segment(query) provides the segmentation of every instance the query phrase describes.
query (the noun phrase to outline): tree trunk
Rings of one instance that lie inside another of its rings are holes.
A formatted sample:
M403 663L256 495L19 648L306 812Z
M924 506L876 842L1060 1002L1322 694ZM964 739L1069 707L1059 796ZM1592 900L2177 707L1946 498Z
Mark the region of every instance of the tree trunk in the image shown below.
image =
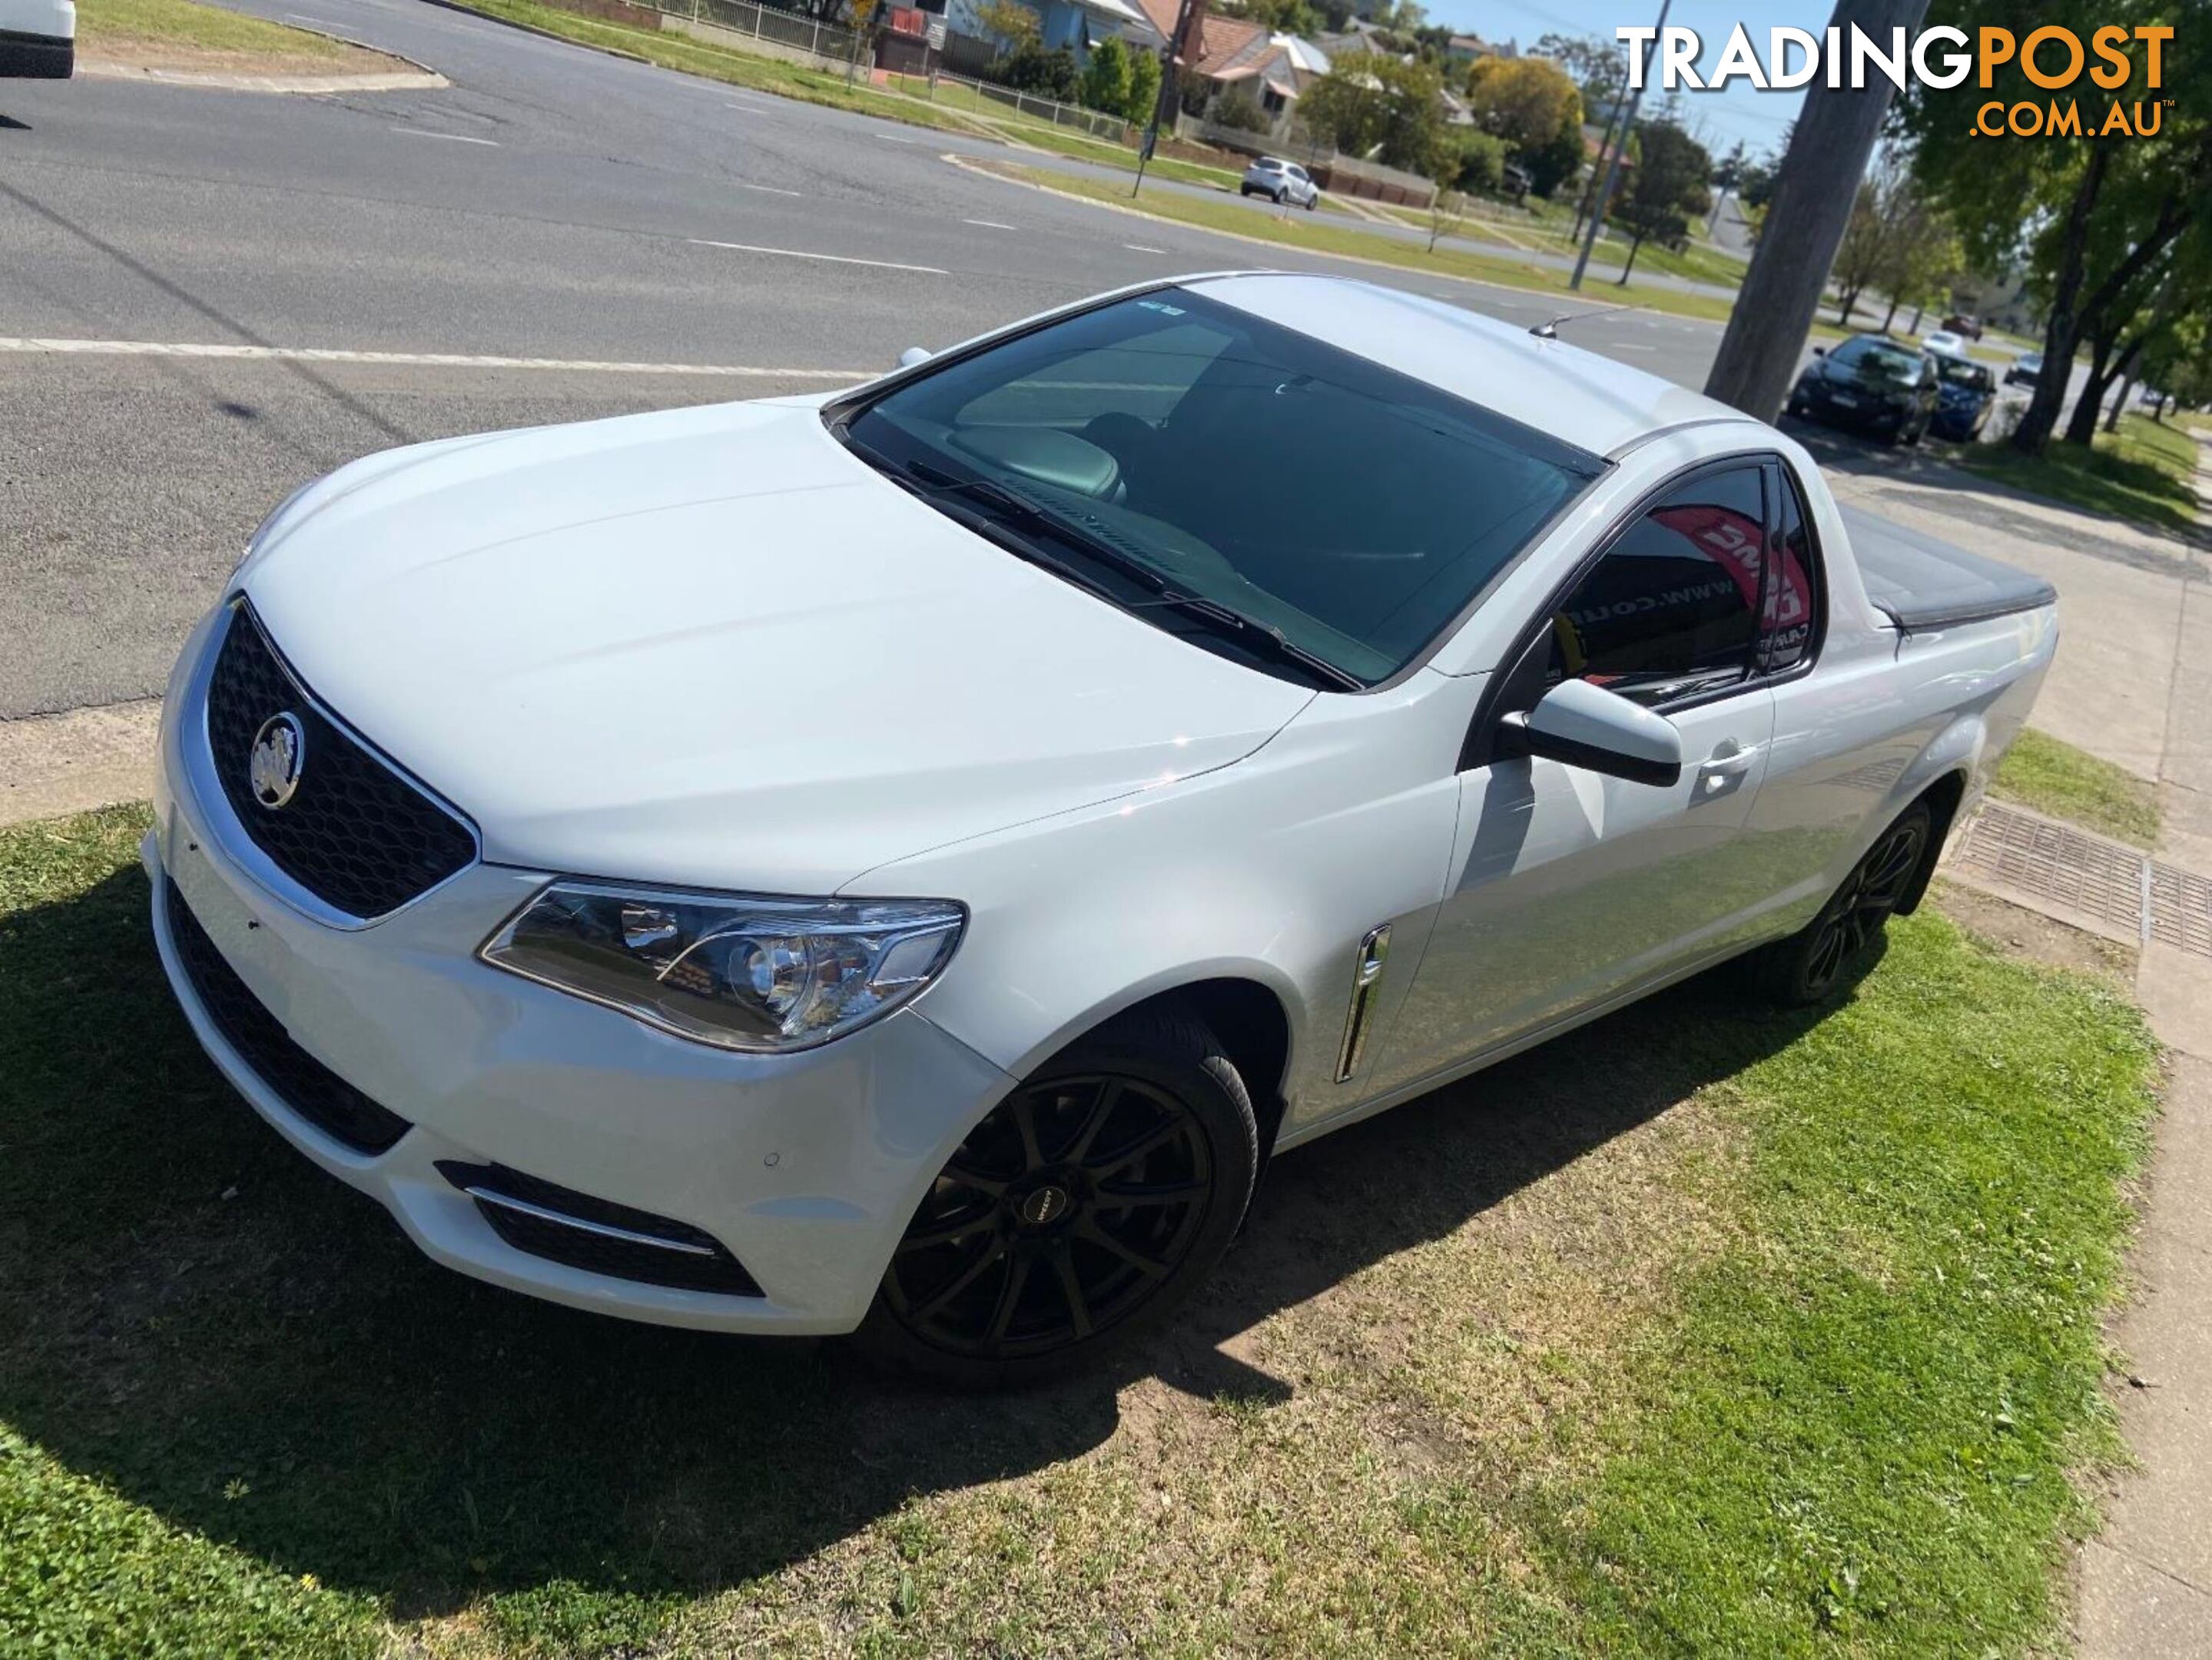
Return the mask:
M1848 327L1861 291L1860 288L1853 288L1845 291L1839 299L1837 322L1838 326Z
M1888 310L1881 326L1881 331L1885 333L1888 332L1902 302L1893 296Z
M1925 305L1917 305L1908 327L1908 332L1916 335L1919 333Z
M2112 342L2108 338L2091 340L2092 361L2081 392L2068 419L2062 441L2087 447L2093 445L2104 398L2117 368L2112 362Z
M2029 403L2009 441L2014 450L2030 457L2040 457L2060 412L2078 340L2075 307L2085 274L2088 218L2099 196L2109 161L2109 150L2101 143L2094 147L2068 211L2044 345L2044 371L2039 376Z
M2134 378L2130 376L2123 380L2118 395L2108 410L2104 429L2108 433L2117 433L2120 418L2136 384Z
M1644 237L1639 232L1632 235L1629 253L1622 273L1618 281L1619 285L1626 286Z
M1830 88L1816 82L1808 89L1768 207L1766 221L1705 386L1707 394L1763 421L1780 412L1855 203L1855 194L1887 110L1893 89L1886 80L1872 76L1864 89ZM1845 32L1855 23L1876 40L1887 40L1893 28L1917 29L1927 9L1927 0L1837 0L1831 22Z

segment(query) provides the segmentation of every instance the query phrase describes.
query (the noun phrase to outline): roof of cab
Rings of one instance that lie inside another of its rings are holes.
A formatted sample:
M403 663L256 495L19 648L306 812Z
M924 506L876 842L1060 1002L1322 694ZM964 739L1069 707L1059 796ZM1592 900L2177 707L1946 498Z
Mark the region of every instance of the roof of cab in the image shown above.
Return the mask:
M1751 422L1737 410L1563 340L1540 339L1526 330L1443 302L1356 279L1297 273L1254 272L1194 278L1187 285L1240 310L1328 342L1595 454L1607 457L1660 429L1698 421Z

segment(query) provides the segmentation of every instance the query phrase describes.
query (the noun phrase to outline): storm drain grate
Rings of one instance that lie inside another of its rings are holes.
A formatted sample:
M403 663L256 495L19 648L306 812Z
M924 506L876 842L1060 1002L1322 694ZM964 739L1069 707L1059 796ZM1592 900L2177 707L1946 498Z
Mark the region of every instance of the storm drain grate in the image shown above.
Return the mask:
M2152 859L2136 849L2024 810L1991 803L1983 805L1954 842L1945 861L1954 875L2031 903L2034 908L2127 943L2143 946L2154 940L2212 958L2212 880Z

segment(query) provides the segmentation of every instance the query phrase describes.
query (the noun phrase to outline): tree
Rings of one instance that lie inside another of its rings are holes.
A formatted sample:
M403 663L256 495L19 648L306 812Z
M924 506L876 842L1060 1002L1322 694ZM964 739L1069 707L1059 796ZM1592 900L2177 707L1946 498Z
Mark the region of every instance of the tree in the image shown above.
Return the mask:
M1747 145L1740 139L1726 156L1717 164L1714 169L1712 183L1717 191L1724 192L1735 189L1741 184L1746 171L1751 165L1747 158Z
M1086 107L1119 115L1125 114L1130 90L1130 53L1120 37L1109 36L1092 46L1090 57L1081 73L1079 91L1079 101Z
M1541 150L1554 143L1564 130L1579 131L1583 117L1582 98L1572 79L1559 65L1543 58L1487 57L1477 59L1467 72L1467 104L1475 126L1502 139L1516 156Z
M1847 327L1860 296L1871 286L1887 293L1891 303L1885 329L1900 305L1920 301L1958 275L1964 260L1948 218L1928 198L1903 159L1893 150L1883 153L1860 187L1831 272L1840 293L1837 322Z
M1903 108L1902 125L1916 142L1916 172L1950 210L1976 265L1998 269L2017 256L2027 269L2031 292L2045 305L2045 373L2009 441L2023 454L2039 455L2056 428L2078 350L2090 348L2093 382L2080 401L2094 404L2124 356L2128 325L2140 313L2162 262L2193 227L2212 215L2212 112L2199 98L2162 101L2172 89L2203 84L2212 66L2212 6L2202 0L2161 5L2150 0L2054 0L2034 8L2033 22L2073 28L2083 40L2101 26L2171 23L2161 54L2160 88L2150 84L2150 52L2133 42L2127 81L2110 89L2084 82L2055 96L2029 81L2018 58L1996 68L1986 88L1976 75L1951 89L1918 88ZM1978 112L1990 106L2076 110L2082 136L1990 138L1976 133ZM2021 26L2026 20L2012 0L1955 0L1944 18L1974 35L1979 27ZM2120 132L2109 120L2113 109L2130 125L2156 124L2155 133Z
M1885 258L1883 223L1875 183L1869 179L1860 183L1849 220L1830 271L1838 290L1837 325L1848 327L1860 296L1878 276Z
M1505 149L1504 142L1492 135L1464 127L1447 128L1435 175L1440 192L1455 191L1465 195L1499 195L1503 190Z
M1555 196L1560 188L1579 176L1584 162L1584 147L1579 122L1563 128L1552 143L1537 150L1523 152L1516 159L1528 173L1534 192L1548 199Z
M1595 106L1610 101L1626 92L1626 58L1618 43L1593 37L1577 37L1550 33L1540 37L1531 50L1534 57L1547 59L1561 66L1576 82L1586 106Z
M993 0L980 9L976 18L985 33L1001 45L1003 57L1025 45L1036 45L1041 38L1041 19L1038 12L1013 0Z
M1151 122L1159 99L1163 72L1158 57L1151 51L1138 49L1132 53L1127 96L1122 112L1132 124L1142 125Z
M1308 36L1322 32L1322 18L1307 0L1224 0L1216 9L1223 14L1260 23L1272 32Z
M1735 186L1738 202L1747 213L1764 210L1771 199L1778 171L1778 163L1775 158L1768 157L1746 164L1739 174Z
M1440 105L1441 77L1432 66L1370 52L1343 54L1334 60L1331 72L1309 87L1298 105L1300 119L1310 131L1347 155L1379 158L1383 163L1431 175L1439 165L1443 131Z
M1619 282L1626 285L1643 242L1651 237L1671 244L1686 238L1689 216L1706 212L1712 201L1708 184L1712 163L1707 150L1678 125L1658 122L1643 128L1643 158L1613 211L1632 238L1628 258Z

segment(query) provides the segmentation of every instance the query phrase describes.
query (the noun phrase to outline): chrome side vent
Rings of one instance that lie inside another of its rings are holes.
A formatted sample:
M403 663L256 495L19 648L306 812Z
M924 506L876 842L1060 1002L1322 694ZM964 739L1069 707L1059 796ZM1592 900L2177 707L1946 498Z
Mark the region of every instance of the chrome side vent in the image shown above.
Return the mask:
M1340 1049L1336 1079L1340 1084L1351 1079L1361 1063L1372 1014L1388 956L1391 927L1387 922L1370 930L1362 940L1355 958L1355 970L1346 1023Z

